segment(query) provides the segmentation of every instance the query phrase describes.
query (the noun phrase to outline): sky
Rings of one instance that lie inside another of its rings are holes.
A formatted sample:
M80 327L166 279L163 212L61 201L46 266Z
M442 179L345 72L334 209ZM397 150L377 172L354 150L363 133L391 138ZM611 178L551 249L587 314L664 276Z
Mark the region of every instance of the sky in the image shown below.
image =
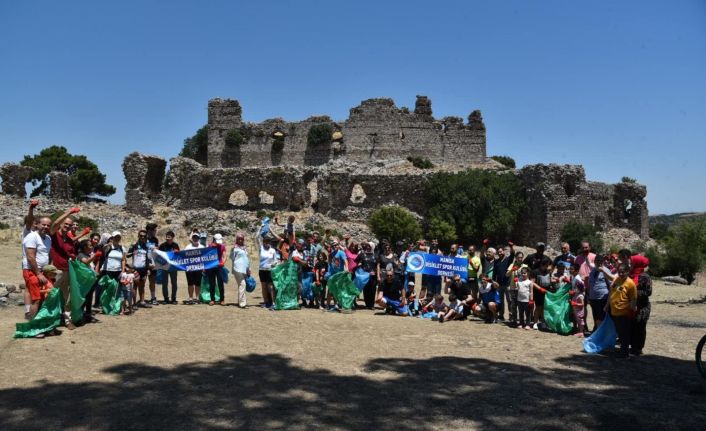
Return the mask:
M706 210L706 1L567 1L306 1L70 1L0 1L0 162L17 160L55 144L93 160L119 192L109 200L124 202L122 159L133 150L173 158L187 138L207 122L207 100L216 97L239 99L246 122L278 117L293 121L323 114L345 121L350 108L371 97L392 97L399 106L413 107L416 94L429 96L435 117L466 115L480 108L487 126L487 155L510 155L521 165L536 163L584 164L588 180L613 183L628 175L647 185L650 214Z

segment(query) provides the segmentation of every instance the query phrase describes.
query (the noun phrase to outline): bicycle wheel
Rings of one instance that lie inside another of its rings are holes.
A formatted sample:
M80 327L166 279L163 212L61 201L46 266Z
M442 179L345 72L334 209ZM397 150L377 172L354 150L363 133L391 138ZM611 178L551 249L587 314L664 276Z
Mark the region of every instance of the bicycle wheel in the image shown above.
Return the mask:
M697 367L702 376L702 377L706 378L706 351L705 347L706 343L706 335L704 335L697 345L695 357Z

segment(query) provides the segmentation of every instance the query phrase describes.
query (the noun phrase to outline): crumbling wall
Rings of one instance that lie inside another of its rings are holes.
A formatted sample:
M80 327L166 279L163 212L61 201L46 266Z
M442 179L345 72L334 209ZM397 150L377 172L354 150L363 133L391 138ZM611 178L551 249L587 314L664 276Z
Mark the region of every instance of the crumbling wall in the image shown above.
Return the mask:
M154 203L162 198L162 191L165 173L166 161L162 158L157 156L145 155L135 152L133 152L124 159L122 166L126 181L125 192L126 210L133 213L145 216L149 216L153 214L152 207Z
M26 197L26 191L25 187L32 172L32 168L20 165L15 163L8 162L0 165L0 177L2 180L2 193L8 195L24 198Z
M554 247L559 247L561 230L570 220L595 226L601 230L613 228L629 228L644 238L648 238L647 206L645 201L646 189L643 185L622 183L614 185L586 181L584 167L576 165L537 164L524 167L517 172L524 184L528 199L527 210L521 215L515 235L521 243L529 244L538 241L543 241Z
M411 112L405 108L398 108L392 99L383 98L366 100L350 110L349 118L342 122L336 122L326 116L315 116L299 122L288 122L278 118L267 120L261 123L243 123L242 110L238 101L229 99L212 99L208 105L209 144L208 151L208 167L303 166L315 166L340 158L353 162L365 162L380 159L404 159L411 155L425 157L438 164L467 165L484 162L486 155L486 132L480 111L473 111L465 125L460 117L447 117L438 121L432 116L431 101L425 96L417 96L415 110ZM312 148L308 139L310 127L327 123L333 130L330 144ZM226 144L226 136L230 130L238 130L245 139L242 144L235 146Z
M51 171L48 176L48 181L49 185L48 196L53 199L58 200L71 200L71 190L69 182L69 176L66 172Z

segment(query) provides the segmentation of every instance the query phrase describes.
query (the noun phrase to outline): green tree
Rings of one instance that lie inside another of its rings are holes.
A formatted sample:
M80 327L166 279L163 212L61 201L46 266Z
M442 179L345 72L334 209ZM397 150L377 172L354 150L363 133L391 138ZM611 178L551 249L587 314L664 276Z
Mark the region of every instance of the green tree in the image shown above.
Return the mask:
M20 164L34 169L29 181L35 186L30 196L36 196L47 193L49 186L49 173L53 171L64 172L69 176L69 185L73 200L85 200L89 195L108 196L114 194L116 190L112 185L106 184L106 176L99 171L98 167L83 155L71 155L64 146L52 146L42 150L36 155L30 156L26 154Z
M182 149L178 155L182 157L190 158L204 165L207 164L208 140L208 124L198 129L194 136L185 139L183 145Z
M409 210L400 206L394 205L380 207L373 212L369 218L368 225L373 233L380 239L385 238L389 239L393 243L406 239L414 241L421 238L422 230L419 222Z
M321 146L330 145L332 141L332 136L334 131L332 126L329 124L317 124L310 127L307 137L307 141L310 146Z
M493 156L490 158L502 164L508 168L512 169L516 168L516 163L514 159L508 156L504 156L500 155L501 156Z
M428 205L427 216L429 220L442 220L455 228L456 238L464 242L471 242L488 236L498 241L509 239L519 215L526 205L526 200L521 182L514 174L507 172L501 173L485 170L468 170L460 173L439 172L430 176L425 186L425 198Z
M561 241L569 244L572 251L577 252L581 249L581 244L584 240L589 242L593 251L599 253L603 251L603 240L597 228L591 224L581 223L572 219L562 227L560 234Z
M433 216L428 222L427 238L432 239L437 239L443 247L447 247L457 239L455 226L442 219Z
M706 220L694 220L690 221L683 221L674 228L673 237L668 239L666 243L666 271L683 276L690 284L694 281L696 273L703 269L706 258Z

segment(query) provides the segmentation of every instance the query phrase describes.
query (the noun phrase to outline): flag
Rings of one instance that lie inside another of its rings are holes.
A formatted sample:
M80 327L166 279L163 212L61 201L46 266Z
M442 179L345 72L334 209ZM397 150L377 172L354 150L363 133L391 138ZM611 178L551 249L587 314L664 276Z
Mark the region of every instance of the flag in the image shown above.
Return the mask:
M276 266L272 269L272 279L276 293L275 304L275 310L286 310L299 309L298 296L298 266L294 261L290 261Z
M46 297L40 308L35 316L32 320L25 322L17 323L14 338L30 338L42 333L45 333L56 328L61 323L62 305L64 302L63 296L59 288L53 288L48 292Z
M70 292L71 314L71 321L76 324L83 319L83 307L86 296L95 283L96 279L96 273L86 264L77 260L69 260L69 280Z
M570 306L569 297L570 283L565 283L555 292L547 291L545 295L544 314L544 319L549 329L563 335L572 333L573 326L569 317L569 312Z
M338 304L344 309L352 309L360 292L351 279L349 273L343 271L331 276L328 281L328 289Z

